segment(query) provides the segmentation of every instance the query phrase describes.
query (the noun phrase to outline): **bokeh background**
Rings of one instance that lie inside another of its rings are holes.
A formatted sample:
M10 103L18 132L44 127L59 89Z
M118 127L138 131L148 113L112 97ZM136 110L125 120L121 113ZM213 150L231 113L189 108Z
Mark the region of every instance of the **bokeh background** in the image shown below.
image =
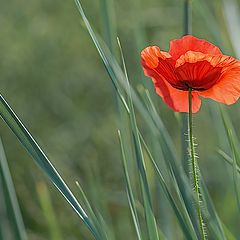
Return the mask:
M127 200L121 162L117 131L119 126L112 84L89 36L73 1L42 0L42 1L13 0L1 2L0 15L0 80L1 92L30 131L73 191L78 197L78 190L75 184L76 179L80 182L93 205L99 208L113 228L117 239L136 239ZM173 140L180 157L181 151L179 115L170 110L155 93L150 79L143 77L140 61L141 50L150 45L157 45L163 50L168 51L170 39L181 38L183 31L183 0L134 0L130 1L104 0L81 1L92 26L102 39L108 41L105 22L106 16L103 5L107 2L110 14L112 31L113 51L118 55L116 36L120 36L131 83L136 90L142 85L148 88L162 118ZM0 133L5 149L29 239L52 239L38 196L39 184L47 184L58 226L62 239L72 240L79 239L92 239L88 230L79 218L55 188L47 179L3 122L0 121ZM216 117L217 103L203 98L201 110L194 117L194 133L198 145L199 165L216 207L217 211L223 222L235 235L239 237L239 221L232 180L232 170L215 151L220 148L229 153L229 148L220 118ZM192 4L192 32L194 36L206 39L221 48L224 53L237 57L239 52L239 1L231 0L221 1L194 0ZM227 108L237 132L240 118L239 102ZM160 207L157 211L159 224L164 223ZM148 132L139 116L138 122L147 137ZM156 207L159 199L157 193L154 200ZM9 239L14 239L10 232ZM11 222L8 228L11 233ZM170 218L174 218L170 211Z

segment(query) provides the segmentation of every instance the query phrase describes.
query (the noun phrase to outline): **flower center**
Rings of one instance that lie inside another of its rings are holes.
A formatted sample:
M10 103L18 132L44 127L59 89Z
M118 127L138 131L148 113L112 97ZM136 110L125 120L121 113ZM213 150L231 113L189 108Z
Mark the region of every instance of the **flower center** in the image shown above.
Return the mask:
M171 79L169 82L172 86L178 89L186 91L190 88L197 91L202 91L206 90L210 88L218 81L221 76L222 72L222 67L213 67L209 62L205 61L198 61L200 62L192 63L186 63L181 66L176 68L174 72L175 72L176 75L178 80L171 81Z

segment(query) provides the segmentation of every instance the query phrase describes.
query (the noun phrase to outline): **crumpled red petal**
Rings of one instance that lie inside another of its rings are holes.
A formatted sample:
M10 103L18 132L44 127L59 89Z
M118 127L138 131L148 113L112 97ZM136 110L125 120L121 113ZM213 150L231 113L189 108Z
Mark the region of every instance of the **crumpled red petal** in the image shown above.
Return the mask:
M185 73L190 80L191 78L190 74L196 76L192 76L192 80L193 79L198 77L198 80L194 82L195 86L200 83L199 87L207 89L203 91L199 91L199 95L203 97L210 98L216 101L225 103L229 105L234 103L238 100L240 93L240 62L236 59L230 56L222 55L217 55L205 54L197 52L188 51L188 52L180 57L176 62L176 71L177 73L179 68L183 68L182 77ZM194 72L193 66L196 70Z
M156 89L157 94L161 96L166 104L173 110L179 112L188 112L189 110L188 95L188 91L183 91L172 87L170 83L166 80L170 78L176 81L176 76L174 72L173 63L171 59L171 56L160 51L158 47L148 47L142 51L142 59L141 63L143 67L145 75L151 77ZM198 111L201 105L201 101L196 91L192 91L192 109L193 113ZM158 66L156 63L156 59L158 59Z
M222 53L219 48L214 45L210 43L205 40L196 38L191 35L186 35L188 36L185 36L181 39L180 40L176 39L170 42L170 47L169 54L174 58L172 59L177 59L182 55L189 51L202 52L200 53L216 55L222 54Z
M199 92L199 95L206 98L210 98L216 101L225 103L225 104L229 105L235 103L238 99L240 95L240 62L232 57L223 55L221 59L219 61L215 66L216 67L221 66L222 70L221 75L218 80L212 87L205 91Z

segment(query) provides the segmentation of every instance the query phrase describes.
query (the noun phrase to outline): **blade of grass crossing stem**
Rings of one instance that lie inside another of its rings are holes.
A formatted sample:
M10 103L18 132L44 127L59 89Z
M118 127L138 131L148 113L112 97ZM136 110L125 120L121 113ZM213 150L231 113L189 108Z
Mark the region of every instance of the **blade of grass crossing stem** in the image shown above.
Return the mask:
M223 224L225 223L222 223L224 231L226 235L227 240L237 240L235 237L229 230L226 226L226 225Z
M105 230L105 225L104 227L101 223L101 221L99 221L91 206L90 202L88 201L87 197L84 192L81 186L77 180L76 183L76 184L80 192L84 207L85 208L87 213L89 217L100 234L103 240L104 239L108 239L108 235L106 231Z
M78 8L79 12L82 17L90 35L100 56L109 75L117 92L118 96L119 94L120 99L127 110L129 111L129 109L125 100L121 93L121 91L117 82L115 75L112 70L108 61L104 54L96 37L85 15L82 7L79 1L77 0L75 0L75 2Z
M86 214L79 203L57 171L40 148L29 132L21 122L13 111L2 96L0 94L0 114L2 118L13 132L21 143L44 172L65 198L79 216L84 222L95 237L96 239L100 239L98 233L94 227Z
M129 172L126 161L125 153L123 144L120 131L118 131L119 140L121 149L122 157L122 162L124 173L125 180L126 184L126 188L127 192L128 200L131 212L135 227L137 234L139 240L142 240L142 237L141 230L138 218L135 201L134 198L132 189L128 172Z
M234 185L236 196L237 203L239 211L239 215L240 213L240 189L239 182L237 174L237 172L236 160L237 158L239 163L240 159L240 155L236 145L236 142L233 137L232 131L233 130L229 129L228 130L229 139L231 147L233 154L233 175Z
M21 240L25 240L28 238L27 237L22 217L17 198L15 190L6 158L4 150L1 139L0 140L0 169L1 181L3 185L3 188L6 201L7 205L11 213L11 217L14 229L14 234L16 238L17 239Z
M234 130L230 120L228 116L222 107L219 105L222 118L225 129L232 152L233 166L233 175L234 187L236 195L237 204L240 214L240 188L237 173L237 162L240 162L240 153L238 149L239 145L239 142L236 136L235 132L233 133Z
M159 239L158 232L152 206L150 194L146 172L143 154L139 136L138 131L135 115L133 105L128 78L127 72L126 68L123 54L121 46L119 39L118 38L118 43L120 51L122 61L125 75L126 79L126 83L128 87L128 102L130 110L130 117L132 128L136 153L140 182L144 208L147 227L149 235L150 240L155 240Z
M233 159L227 154L223 151L219 149L218 152L223 158L227 163L233 167ZM239 173L240 175L240 167L238 166L236 166L238 174Z
M204 200L203 202L206 204L208 212L208 213L206 214L210 216L206 216L210 231L211 229L214 235L215 235L215 239L219 239L226 240L226 237L221 223L215 208L205 183L201 175L200 176L199 181L200 179L200 184L202 192L201 193L202 197Z
M183 211L183 217L177 205L174 200L173 196L172 196L164 179L162 175L160 170L157 165L143 138L141 134L139 132L140 138L148 156L152 165L152 166L156 173L161 186L169 202L173 209L185 236L186 236L186 239L197 239L197 236L193 227L191 221L187 212L185 211Z
M50 235L50 239L53 240L60 240L62 239L59 226L58 226L55 214L53 208L50 195L46 185L44 182L39 182L36 184L36 188L42 211L44 215L46 220L46 224L48 227Z

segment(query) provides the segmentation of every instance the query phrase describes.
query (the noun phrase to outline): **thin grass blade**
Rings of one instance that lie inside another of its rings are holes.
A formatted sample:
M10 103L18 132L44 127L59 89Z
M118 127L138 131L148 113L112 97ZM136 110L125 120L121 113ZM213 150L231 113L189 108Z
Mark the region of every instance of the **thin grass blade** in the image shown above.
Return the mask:
M14 229L14 234L17 240L26 240L27 236L24 224L21 213L16 194L14 186L10 172L5 154L1 139L0 140L0 171L1 181L3 185L3 188L5 195L6 202L8 203L7 205L11 213L11 217Z
M140 226L139 222L136 208L136 204L134 198L132 189L129 176L129 172L128 167L126 161L125 152L124 148L120 131L118 131L118 134L120 145L122 156L122 162L124 173L125 180L126 184L126 188L127 192L128 200L131 212L134 223L138 238L138 240L142 240L142 235Z
M97 229L101 236L101 239L110 239L108 236L108 230L106 226L106 225L103 220L99 220L96 215L96 214L91 206L90 202L89 202L87 197L78 181L76 181L76 184L80 192L84 208L89 217L91 221L94 225L96 229ZM101 217L99 213L98 215L100 217Z
M140 182L142 195L145 214L147 228L148 230L149 238L153 240L158 240L159 238L156 222L153 211L148 183L147 177L146 174L145 164L141 145L135 116L133 104L131 94L129 82L126 67L124 58L121 46L119 39L118 38L118 43L120 51L123 66L125 75L126 83L128 87L128 103L130 111L130 117L133 135L136 153Z
M228 139L232 152L232 156L233 164L232 163L233 169L233 176L234 186L237 204L239 211L240 214L240 187L237 174L237 161L239 164L240 160L239 141L234 131L234 133L233 134L234 129L228 116L222 107L220 105L220 111L223 122Z
M240 154L238 150L236 145L236 141L234 141L233 135L231 129L228 129L229 134L229 139L233 154L233 173L234 187L236 195L237 204L238 206L239 212L240 214L240 187L238 178L237 173L237 169L236 160L237 158L239 163L240 159Z
M230 156L220 149L217 151L223 158L223 160L224 160L230 165L233 167L233 160ZM240 175L240 167L236 165L237 171Z
M127 104L122 94L114 73L113 72L107 59L104 54L96 37L86 17L82 7L79 1L80 0L75 0L75 2L78 8L79 12L82 17L85 24L92 39L99 54L109 75L112 81L117 93L118 94L120 99L127 110L128 112L129 110Z
M0 94L0 114L2 118L13 132L28 152L44 172L61 193L68 202L79 216L84 222L95 237L96 239L100 239L98 233L91 222L79 203L57 171L49 160L38 145L29 132L22 123L16 115L2 96Z
M38 195L38 196L42 210L46 220L46 224L48 227L50 235L50 239L53 240L61 240L62 238L60 231L60 229L57 223L56 217L54 212L53 207L51 200L50 194L47 188L47 185L43 182L39 182L36 184L36 188Z
M173 209L185 236L186 236L187 239L197 239L197 236L193 227L190 219L189 216L186 211L183 211L183 217L173 197L170 192L166 183L162 175L160 170L157 165L143 138L141 134L139 133L141 141L149 158L151 162L152 166L156 173L159 181L164 192L169 202Z

